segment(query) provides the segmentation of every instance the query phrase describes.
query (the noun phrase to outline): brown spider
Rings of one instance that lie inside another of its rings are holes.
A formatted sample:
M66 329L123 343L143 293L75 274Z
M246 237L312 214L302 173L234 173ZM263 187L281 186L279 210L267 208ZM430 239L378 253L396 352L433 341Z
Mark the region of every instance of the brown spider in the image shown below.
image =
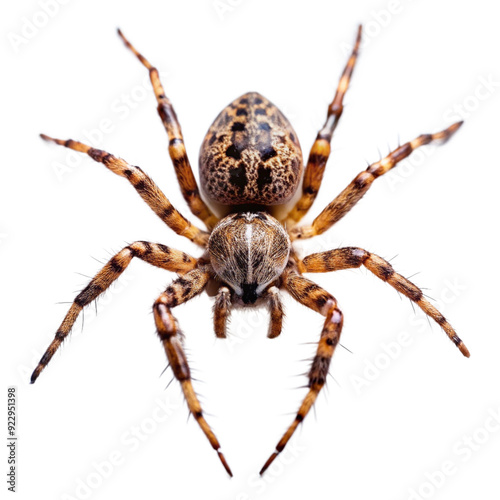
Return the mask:
M200 259L161 244L138 241L124 248L111 259L76 297L54 338L32 375L31 382L35 381L68 334L82 309L93 301L115 281L135 257L180 275L156 300L153 307L156 328L174 375L180 383L189 409L218 455L227 472L232 475L217 439L204 417L200 403L194 391L180 331L171 310L204 291L215 290L214 329L217 337L226 338L226 325L232 305L251 306L266 302L271 316L268 338L276 338L282 330L283 311L278 290L285 289L299 302L326 317L309 374L308 391L293 422L286 431L260 472L264 472L283 449L314 403L326 380L332 356L339 341L343 320L335 297L301 274L333 271L364 266L419 306L427 315L435 320L465 356L469 356L468 350L443 315L425 299L420 289L395 271L387 261L361 248L341 248L298 258L292 245L293 240L321 235L344 216L365 194L375 179L390 170L417 148L432 142L448 140L463 123L459 122L438 133L422 135L402 145L358 175L309 225L297 227L296 223L308 212L318 193L330 151L330 142L343 110L343 100L355 65L361 38L360 25L354 48L341 77L335 96L328 108L327 118L312 147L304 174L301 149L294 130L283 114L269 101L257 93L247 93L229 104L214 121L203 142L200 153L200 179L205 195L226 216L218 218L202 199L187 156L180 126L170 100L166 97L157 70L133 47L118 29L119 36L148 70L158 104L158 111L168 135L169 151L183 195L192 213L203 221L209 231L201 230L181 215L152 180L142 170L111 154L76 141L55 139L42 134L41 138L84 153L129 181L152 210L172 229L205 249ZM292 198L302 179L301 198L285 216L278 216L275 209Z

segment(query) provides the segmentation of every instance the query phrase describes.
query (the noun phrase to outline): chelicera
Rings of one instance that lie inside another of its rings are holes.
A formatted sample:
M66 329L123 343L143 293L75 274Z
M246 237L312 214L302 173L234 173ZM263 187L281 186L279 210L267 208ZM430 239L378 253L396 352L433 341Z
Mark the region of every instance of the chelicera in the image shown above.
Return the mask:
M330 151L331 138L343 111L343 101L356 61L361 38L360 26L352 53L343 72L333 100L328 108L326 122L317 135L304 170L301 149L296 134L285 116L269 101L257 93L248 93L235 100L220 113L208 131L200 151L200 171L201 187L212 208L202 198L188 159L180 126L171 102L166 96L157 71L118 31L124 42L148 70L158 104L158 111L168 136L170 154L182 193L192 213L204 223L207 230L200 229L185 218L170 202L146 173L109 153L73 140L61 140L42 135L44 139L87 154L119 176L126 178L155 213L175 232L189 239L204 249L203 255L197 258L162 244L138 241L125 247L108 262L76 297L50 345L32 375L31 382L35 381L68 334L82 309L93 301L117 279L134 257L179 275L156 300L153 307L156 329L175 377L180 383L189 409L219 457L227 472L232 475L219 443L206 420L193 386L180 331L171 310L204 291L215 290L214 329L217 337L226 338L226 324L233 305L249 307L266 303L271 318L268 336L272 339L281 333L283 314L279 291L285 290L297 301L324 316L325 320L308 376L308 391L293 421L260 471L264 472L283 449L312 406L325 383L332 357L340 338L344 318L333 296L302 274L327 272L363 266L415 303L440 326L465 357L469 352L447 320L424 296L419 288L395 271L386 260L361 248L340 248L299 258L293 246L294 240L320 235L330 228L350 210L369 189L374 180L390 170L420 146L448 140L462 124L457 122L440 132L422 135L402 145L363 171L308 225L297 225L316 199ZM299 199L288 211L276 211L292 199L302 181Z

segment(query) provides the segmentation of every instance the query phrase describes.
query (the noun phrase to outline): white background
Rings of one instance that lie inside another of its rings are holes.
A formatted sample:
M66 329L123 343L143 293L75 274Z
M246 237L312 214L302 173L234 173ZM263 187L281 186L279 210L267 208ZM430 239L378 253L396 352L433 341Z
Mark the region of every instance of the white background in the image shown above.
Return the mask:
M0 187L1 335L5 385L18 386L18 499L195 498L231 500L291 498L394 499L499 499L500 426L499 367L497 223L498 216L500 83L498 17L487 1L268 1L260 0L103 2L70 0L44 11L42 0L18 2L2 10L2 173ZM77 292L111 255L134 240L158 241L200 256L200 250L165 227L125 181L86 157L68 157L68 150L41 142L39 132L90 142L143 167L185 215L189 215L177 185L145 69L122 45L115 32L117 25L159 69L181 122L192 165L197 166L198 148L211 121L226 104L245 91L257 90L273 101L292 120L306 156L333 95L358 23L365 23L366 36L321 190L309 221L369 162L420 133L441 130L462 116L467 123L446 146L424 150L377 182L354 210L326 234L304 245L304 253L355 244L391 260L396 269L427 289L469 347L472 357L466 360L439 329L414 313L409 301L363 269L313 277L336 296L345 315L343 345L335 355L327 388L282 457L261 481L256 474L291 420L302 396L309 362L323 319L286 298L287 320L280 339L266 340L267 312L234 314L230 340L214 341L210 300L205 294L175 311L184 331L201 398L235 476L230 481L193 419L186 424L187 410L176 381L164 390L171 378L164 353L154 333L151 303L175 276L134 261L121 279L99 302L97 318L93 306L86 311L83 332L81 322L33 387L28 378ZM168 419L161 405L170 402ZM104 119L106 132L96 132ZM142 442L132 437L139 428Z

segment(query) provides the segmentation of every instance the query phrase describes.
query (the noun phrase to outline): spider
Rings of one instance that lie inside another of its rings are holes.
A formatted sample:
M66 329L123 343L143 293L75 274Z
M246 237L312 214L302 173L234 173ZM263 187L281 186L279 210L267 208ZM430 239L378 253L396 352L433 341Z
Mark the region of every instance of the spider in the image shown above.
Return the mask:
M218 217L203 200L188 159L180 126L172 105L165 93L156 68L117 30L124 43L148 70L158 104L158 112L168 135L169 151L183 196L193 214L203 221L208 230L201 230L184 217L169 201L148 175L139 168L107 152L70 139L60 140L41 134L43 139L86 154L116 174L127 179L142 198L167 226L204 249L203 255L197 258L159 243L136 241L115 254L74 300L55 336L32 375L31 382L35 381L69 333L80 312L109 287L135 258L179 275L154 302L153 311L156 329L175 377L179 381L190 412L196 420L230 476L232 472L221 450L219 442L207 422L192 384L188 362L183 349L183 337L171 310L205 291L215 297L213 311L215 336L226 338L228 320L232 306L251 307L265 303L270 311L269 339L280 336L284 314L279 292L284 289L297 301L324 316L325 321L308 375L308 391L293 421L260 471L262 475L284 448L313 405L326 381L330 363L341 334L343 318L335 297L302 274L327 272L363 266L415 303L442 328L464 356L469 357L469 351L446 319L424 296L418 287L395 271L386 260L361 248L348 247L312 254L300 260L293 246L293 241L323 234L338 221L361 199L375 180L393 168L417 148L430 143L447 141L463 123L458 122L437 133L422 135L400 146L356 176L348 186L308 225L297 225L312 205L318 193L330 151L331 138L343 112L343 102L357 59L363 28L359 26L353 49L341 77L334 97L328 108L326 120L313 145L304 171L300 144L290 123L277 107L258 93L250 92L239 97L222 110L209 129L201 146L199 166L201 186L205 196L222 215ZM286 214L279 216L277 210L291 200L302 180L301 192L297 202Z

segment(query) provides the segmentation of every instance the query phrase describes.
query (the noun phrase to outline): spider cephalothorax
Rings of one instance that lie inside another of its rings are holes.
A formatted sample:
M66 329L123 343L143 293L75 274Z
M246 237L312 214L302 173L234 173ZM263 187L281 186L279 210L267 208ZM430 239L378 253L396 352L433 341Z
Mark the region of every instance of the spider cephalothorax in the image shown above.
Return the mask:
M261 295L268 285L280 277L288 261L290 250L290 240L287 233L278 221L265 212L238 212L225 217L213 228L208 244L208 249L212 266L218 278L231 287L244 304L253 304Z
M108 153L76 141L55 139L42 135L44 139L87 154L130 182L142 198L171 229L205 249L205 253L198 259L162 244L138 241L127 246L115 255L76 297L54 338L32 375L31 382L35 381L68 334L82 309L93 301L117 279L134 257L179 275L156 300L153 307L156 328L174 375L180 383L189 409L218 455L227 472L231 472L215 435L206 421L192 383L189 366L183 348L181 335L171 310L202 292L215 288L214 330L217 337L225 338L227 320L233 305L250 306L266 300L271 318L268 336L272 339L281 333L283 314L279 290L285 290L297 301L324 316L324 324L308 376L308 391L293 421L260 472L264 472L283 449L312 406L325 383L331 360L342 331L343 317L334 296L306 277L302 273L328 272L363 266L415 303L430 317L436 321L465 356L470 353L446 319L425 297L418 287L395 271L387 261L361 248L347 247L310 255L300 260L292 248L294 239L313 237L326 231L348 212L366 192L376 178L384 174L419 147L433 142L446 141L460 127L461 121L438 133L422 135L402 145L363 171L308 225L298 226L297 222L308 212L317 195L329 155L332 136L343 110L343 100L355 65L361 37L360 27L353 51L343 72L335 96L328 109L327 118L312 147L303 175L302 156L298 140L289 122L275 106L257 93L247 93L227 106L219 115L207 133L200 152L200 177L204 193L226 217L219 219L202 199L188 159L180 126L170 101L166 96L156 69L119 33L125 43L149 71L158 104L158 110L169 138L169 150L183 195L193 213L205 223L207 231L198 228L180 214L151 179L140 169ZM299 199L289 211L275 219L271 214L272 208L290 201L301 179L302 185Z

